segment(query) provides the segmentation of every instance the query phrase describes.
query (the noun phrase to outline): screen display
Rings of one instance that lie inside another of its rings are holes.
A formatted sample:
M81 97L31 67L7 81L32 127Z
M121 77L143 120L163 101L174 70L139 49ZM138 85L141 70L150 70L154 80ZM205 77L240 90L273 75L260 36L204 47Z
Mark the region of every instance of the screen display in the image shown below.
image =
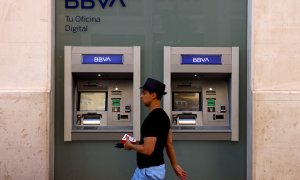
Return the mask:
M174 92L173 95L173 100L172 107L173 111L201 111L200 94L199 92Z
M102 111L106 110L106 92L80 92L79 97L79 111Z

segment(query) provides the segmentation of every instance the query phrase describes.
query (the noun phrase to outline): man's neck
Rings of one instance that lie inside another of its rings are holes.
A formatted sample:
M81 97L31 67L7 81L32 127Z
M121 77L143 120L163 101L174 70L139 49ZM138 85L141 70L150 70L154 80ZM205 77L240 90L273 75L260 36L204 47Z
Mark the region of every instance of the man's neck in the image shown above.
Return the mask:
M161 104L159 100L155 100L157 101L153 101L151 104L148 109L149 111L150 112L155 109L158 108L162 107L161 106Z

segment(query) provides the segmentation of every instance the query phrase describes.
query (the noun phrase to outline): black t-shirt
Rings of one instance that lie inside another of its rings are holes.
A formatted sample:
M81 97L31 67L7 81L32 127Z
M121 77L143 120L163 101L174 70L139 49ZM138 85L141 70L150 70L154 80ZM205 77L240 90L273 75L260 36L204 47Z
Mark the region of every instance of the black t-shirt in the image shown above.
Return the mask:
M149 167L154 166L158 166L164 163L163 153L165 145L166 145L168 134L170 127L170 122L169 118L163 109L159 108L158 108L151 111L144 121L141 127L141 139L139 143L139 144L143 144L144 143L143 138L146 137L157 137L157 139L153 153L150 155L144 155L140 153L137 153L137 164L140 169Z

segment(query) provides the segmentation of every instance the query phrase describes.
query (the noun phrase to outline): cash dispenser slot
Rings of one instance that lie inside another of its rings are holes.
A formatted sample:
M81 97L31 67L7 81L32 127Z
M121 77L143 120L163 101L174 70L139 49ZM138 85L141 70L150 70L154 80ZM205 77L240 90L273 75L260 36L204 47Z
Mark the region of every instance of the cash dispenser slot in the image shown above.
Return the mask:
M102 117L102 114L98 114L94 113L96 114L92 113L94 114L83 114L82 117L83 121L82 119L83 125L100 125Z
M198 115L189 113L185 114L185 113L183 114L178 114L177 119L178 124L181 125L196 125L196 122L197 116Z
M98 83L96 82L86 82L88 83L82 85L85 87L97 87L98 85Z
M128 115L118 114L117 118L118 116L118 120L128 120L129 118L129 116Z

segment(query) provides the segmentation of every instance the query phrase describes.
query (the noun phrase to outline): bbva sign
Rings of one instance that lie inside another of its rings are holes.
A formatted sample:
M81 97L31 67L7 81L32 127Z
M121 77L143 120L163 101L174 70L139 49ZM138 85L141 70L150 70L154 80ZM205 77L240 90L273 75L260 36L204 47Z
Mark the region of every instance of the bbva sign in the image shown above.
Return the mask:
M65 8L68 9L75 9L79 7L79 4L82 9L91 9L95 7L96 3L95 1L98 1L100 6L104 9L109 3L109 7L112 7L115 3L116 0L65 0ZM124 8L126 5L124 1L122 0L118 0Z

